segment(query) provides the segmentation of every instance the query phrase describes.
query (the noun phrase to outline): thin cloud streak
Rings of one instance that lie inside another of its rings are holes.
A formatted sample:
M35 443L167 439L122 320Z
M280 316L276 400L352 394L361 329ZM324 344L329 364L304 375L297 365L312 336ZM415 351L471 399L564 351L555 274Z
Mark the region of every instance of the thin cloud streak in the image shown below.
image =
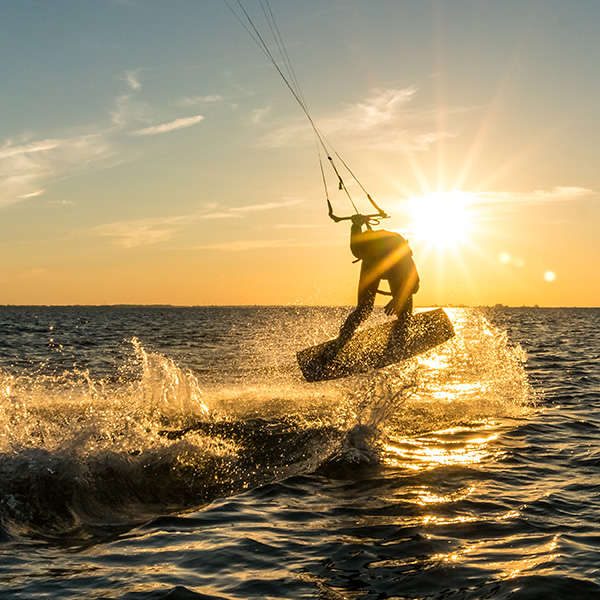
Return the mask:
M249 212L278 209L296 205L303 203L301 200L287 200L285 201L277 202L273 202L261 204L251 205L231 208L230 210L236 212Z
M174 234L174 227L159 220L146 219L146 220L113 223L97 227L94 231L99 235L116 238L118 245L124 248L131 248L139 246L144 246L157 243L168 239Z
M104 237L114 238L117 245L126 248L149 245L165 241L169 239L183 228L197 222L203 218L217 218L214 213L203 214L198 212L188 215L170 216L130 220L110 223L98 226L92 230L94 234Z
M185 97L179 100L178 104L182 106L188 107L206 104L210 104L218 102L222 102L226 100L225 96L217 95L207 95L203 96L197 96Z
M64 140L55 140L49 139L47 140L42 140L29 143L19 146L14 146L11 142L7 142L0 150L0 160L24 154L34 154L38 152L42 152L55 149L66 143Z
M326 226L323 224L276 224L273 229L320 229Z
M216 204L212 203L197 212L185 215L146 218L109 223L98 226L91 231L95 234L104 237L113 238L116 244L124 248L130 248L149 245L166 241L174 236L182 230L206 220L243 218L249 213L283 208L301 203L301 201L293 200L288 200L277 203L276 202L239 207L234 207L218 210ZM214 248L220 248L222 244L217 244ZM235 247L236 242L232 242Z
M176 119L173 121L145 128L132 132L132 135L142 136L149 135L156 135L193 126L204 120L204 116L200 115Z
M257 249L272 248L288 247L293 243L289 240L238 240L236 241L226 242L201 246L197 246L195 250L219 250L232 252L253 250Z
M263 249L280 248L315 247L319 247L329 245L326 243L300 242L289 239L279 239L275 240L241 240L198 246L188 249L191 250L216 250L230 252L246 251Z

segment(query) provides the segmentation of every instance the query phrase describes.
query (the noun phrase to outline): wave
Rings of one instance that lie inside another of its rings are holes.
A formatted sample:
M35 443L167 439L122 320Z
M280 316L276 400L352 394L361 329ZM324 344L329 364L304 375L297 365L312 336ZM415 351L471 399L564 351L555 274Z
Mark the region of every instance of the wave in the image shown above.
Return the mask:
M262 384L209 385L162 353L147 351L137 339L131 340L132 354L125 359L116 378L92 379L88 372L72 369L59 375L13 376L0 370L0 515L5 535L29 535L80 540L139 523L160 514L196 509L216 498L230 496L262 484L341 465L372 465L389 459L389 452L408 436L506 417L516 417L531 409L532 398L523 366L524 352L508 343L505 333L492 327L481 315L455 313L452 317L458 333L453 341L421 357L368 375L322 384L307 384L291 369L287 381L265 379Z

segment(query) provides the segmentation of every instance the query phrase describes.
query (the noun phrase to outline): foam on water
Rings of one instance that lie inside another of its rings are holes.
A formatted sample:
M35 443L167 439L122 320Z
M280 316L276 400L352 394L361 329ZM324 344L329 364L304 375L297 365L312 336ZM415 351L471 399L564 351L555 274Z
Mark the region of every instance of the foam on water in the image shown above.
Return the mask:
M416 359L371 374L323 384L306 384L295 370L289 370L286 377L245 383L237 379L229 385L210 385L162 353L147 351L136 338L130 343L134 353L124 358L118 379L93 379L87 371L74 369L55 375L15 376L0 370L0 516L7 530L44 535L87 535L98 527L138 522L166 511L193 509L208 501L289 476L310 472L327 463L376 463L391 446L410 435L518 416L530 410L531 394L523 368L523 350L508 344L505 334L491 326L482 316L452 314L458 335L451 342Z

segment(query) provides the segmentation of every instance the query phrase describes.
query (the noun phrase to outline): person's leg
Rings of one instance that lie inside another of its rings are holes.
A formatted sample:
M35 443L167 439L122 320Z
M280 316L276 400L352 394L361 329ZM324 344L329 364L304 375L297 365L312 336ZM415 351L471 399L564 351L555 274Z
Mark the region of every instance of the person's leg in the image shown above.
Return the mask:
M413 297L412 290L415 284L411 281L406 281L404 278L391 276L389 280L390 290L395 301L394 313L396 314L399 323L407 323L412 315L413 307Z
M412 316L413 308L413 297L411 294L409 297L397 312L397 320L394 327L398 330L406 330L409 325Z
M368 318L372 311L374 306L377 291L380 281L379 279L374 280L370 277L368 277L363 262L359 283L357 307L347 318L340 330L339 341L343 344L347 342L361 323Z

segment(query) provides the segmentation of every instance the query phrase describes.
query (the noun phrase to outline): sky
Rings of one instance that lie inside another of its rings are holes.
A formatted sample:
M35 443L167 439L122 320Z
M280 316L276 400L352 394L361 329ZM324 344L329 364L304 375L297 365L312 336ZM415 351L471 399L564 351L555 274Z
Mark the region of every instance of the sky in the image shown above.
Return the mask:
M317 146L311 125L275 67L238 20L243 6L279 62L278 50L258 0L19 0L0 3L0 79L0 304L349 305L355 303L359 268L348 249L349 223L329 220ZM415 305L600 306L598 227L600 223L600 35L600 3L596 0L268 0L311 119L365 189L390 216L378 225L408 238L422 281ZM354 210L323 156L328 195L337 214L348 217ZM359 212L372 212L361 188L345 169L341 174Z

